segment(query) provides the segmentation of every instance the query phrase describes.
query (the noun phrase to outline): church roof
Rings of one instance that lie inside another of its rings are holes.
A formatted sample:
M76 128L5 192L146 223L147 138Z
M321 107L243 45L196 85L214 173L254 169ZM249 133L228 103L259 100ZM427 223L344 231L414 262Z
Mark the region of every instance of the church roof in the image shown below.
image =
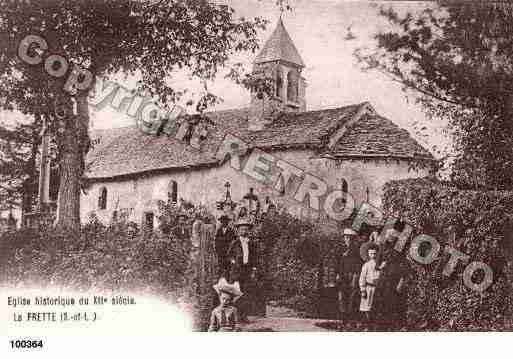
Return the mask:
M281 17L275 29L260 51L255 60L255 63L261 63L280 60L295 64L301 67L306 67L301 57L290 36L285 28L281 19Z
M406 130L400 128L392 122L374 113L366 114L352 124L349 124L365 103L331 109L294 113L284 113L263 130L251 131L248 127L249 109L230 110L206 113L211 122L208 135L201 145L200 149L196 149L184 142L163 134L159 136L145 134L136 127L129 127L96 131L91 136L97 142L87 156L86 176L90 179L103 179L134 175L158 171L181 170L208 166L209 167L220 166L220 161L214 157L225 136L229 133L238 137L251 148L257 148L267 151L294 149L312 149L321 156L333 158L393 158L411 160L434 160L433 156L410 136ZM328 146L329 138L345 124L349 127L333 147Z
M338 141L333 150L329 152L329 156L338 158L361 157L386 157L403 158L422 157L431 156L428 151L412 138L408 131L399 127L391 121L379 115L364 115L360 120L355 123L347 133Z

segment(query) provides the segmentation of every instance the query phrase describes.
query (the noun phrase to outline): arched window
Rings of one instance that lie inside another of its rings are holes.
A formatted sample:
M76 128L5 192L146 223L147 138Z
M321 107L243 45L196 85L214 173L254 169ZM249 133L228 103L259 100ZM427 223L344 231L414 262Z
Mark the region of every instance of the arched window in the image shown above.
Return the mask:
M172 180L171 180L168 185L168 195L172 203L177 203L178 197L178 186L176 181Z
M291 102L298 102L298 75L296 71L289 71L287 75L287 100Z
M343 178L341 180L341 191L345 193L348 193L348 185L347 181Z
M341 190L345 195L347 195L348 191L348 182L343 178L341 178ZM344 206L344 208L347 202L347 196L346 196L344 198L343 196L342 202Z
M276 74L276 97L282 99L282 92L283 82L282 71L279 69L277 69Z
M100 190L98 201L98 208L101 210L103 210L107 208L107 191L106 187L102 187Z

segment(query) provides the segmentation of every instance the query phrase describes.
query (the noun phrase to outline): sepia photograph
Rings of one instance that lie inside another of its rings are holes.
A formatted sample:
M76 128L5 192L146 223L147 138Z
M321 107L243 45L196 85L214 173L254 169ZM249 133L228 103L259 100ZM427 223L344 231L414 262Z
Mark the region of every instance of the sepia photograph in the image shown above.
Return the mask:
M0 323L0 331L10 352L44 350L49 333L156 335L197 332L329 332L366 338L377 333L512 332L513 322L513 4L501 1L171 0L0 0Z

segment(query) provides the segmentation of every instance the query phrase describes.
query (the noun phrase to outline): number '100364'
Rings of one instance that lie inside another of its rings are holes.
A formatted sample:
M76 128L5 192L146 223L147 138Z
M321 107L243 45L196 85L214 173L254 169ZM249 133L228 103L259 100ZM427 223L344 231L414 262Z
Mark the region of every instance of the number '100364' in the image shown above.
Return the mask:
M11 348L22 349L39 348L43 348L43 341L41 340L10 340L9 342L11 346Z

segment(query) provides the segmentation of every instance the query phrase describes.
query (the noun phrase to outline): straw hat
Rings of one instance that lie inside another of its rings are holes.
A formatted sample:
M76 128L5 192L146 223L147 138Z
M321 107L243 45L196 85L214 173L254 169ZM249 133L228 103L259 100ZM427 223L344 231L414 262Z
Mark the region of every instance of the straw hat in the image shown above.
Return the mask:
M356 236L357 234L357 232L350 228L345 228L343 231L343 235L349 235Z
M243 294L243 293L240 289L240 287L239 282L235 282L232 284L228 283L224 277L223 277L221 278L220 278L217 284L213 285L214 290L216 291L219 296L222 293L226 293L232 296L234 302L240 298Z
M243 217L236 222L235 226L237 227L246 226L251 228L252 226L253 228L253 224L247 217Z

